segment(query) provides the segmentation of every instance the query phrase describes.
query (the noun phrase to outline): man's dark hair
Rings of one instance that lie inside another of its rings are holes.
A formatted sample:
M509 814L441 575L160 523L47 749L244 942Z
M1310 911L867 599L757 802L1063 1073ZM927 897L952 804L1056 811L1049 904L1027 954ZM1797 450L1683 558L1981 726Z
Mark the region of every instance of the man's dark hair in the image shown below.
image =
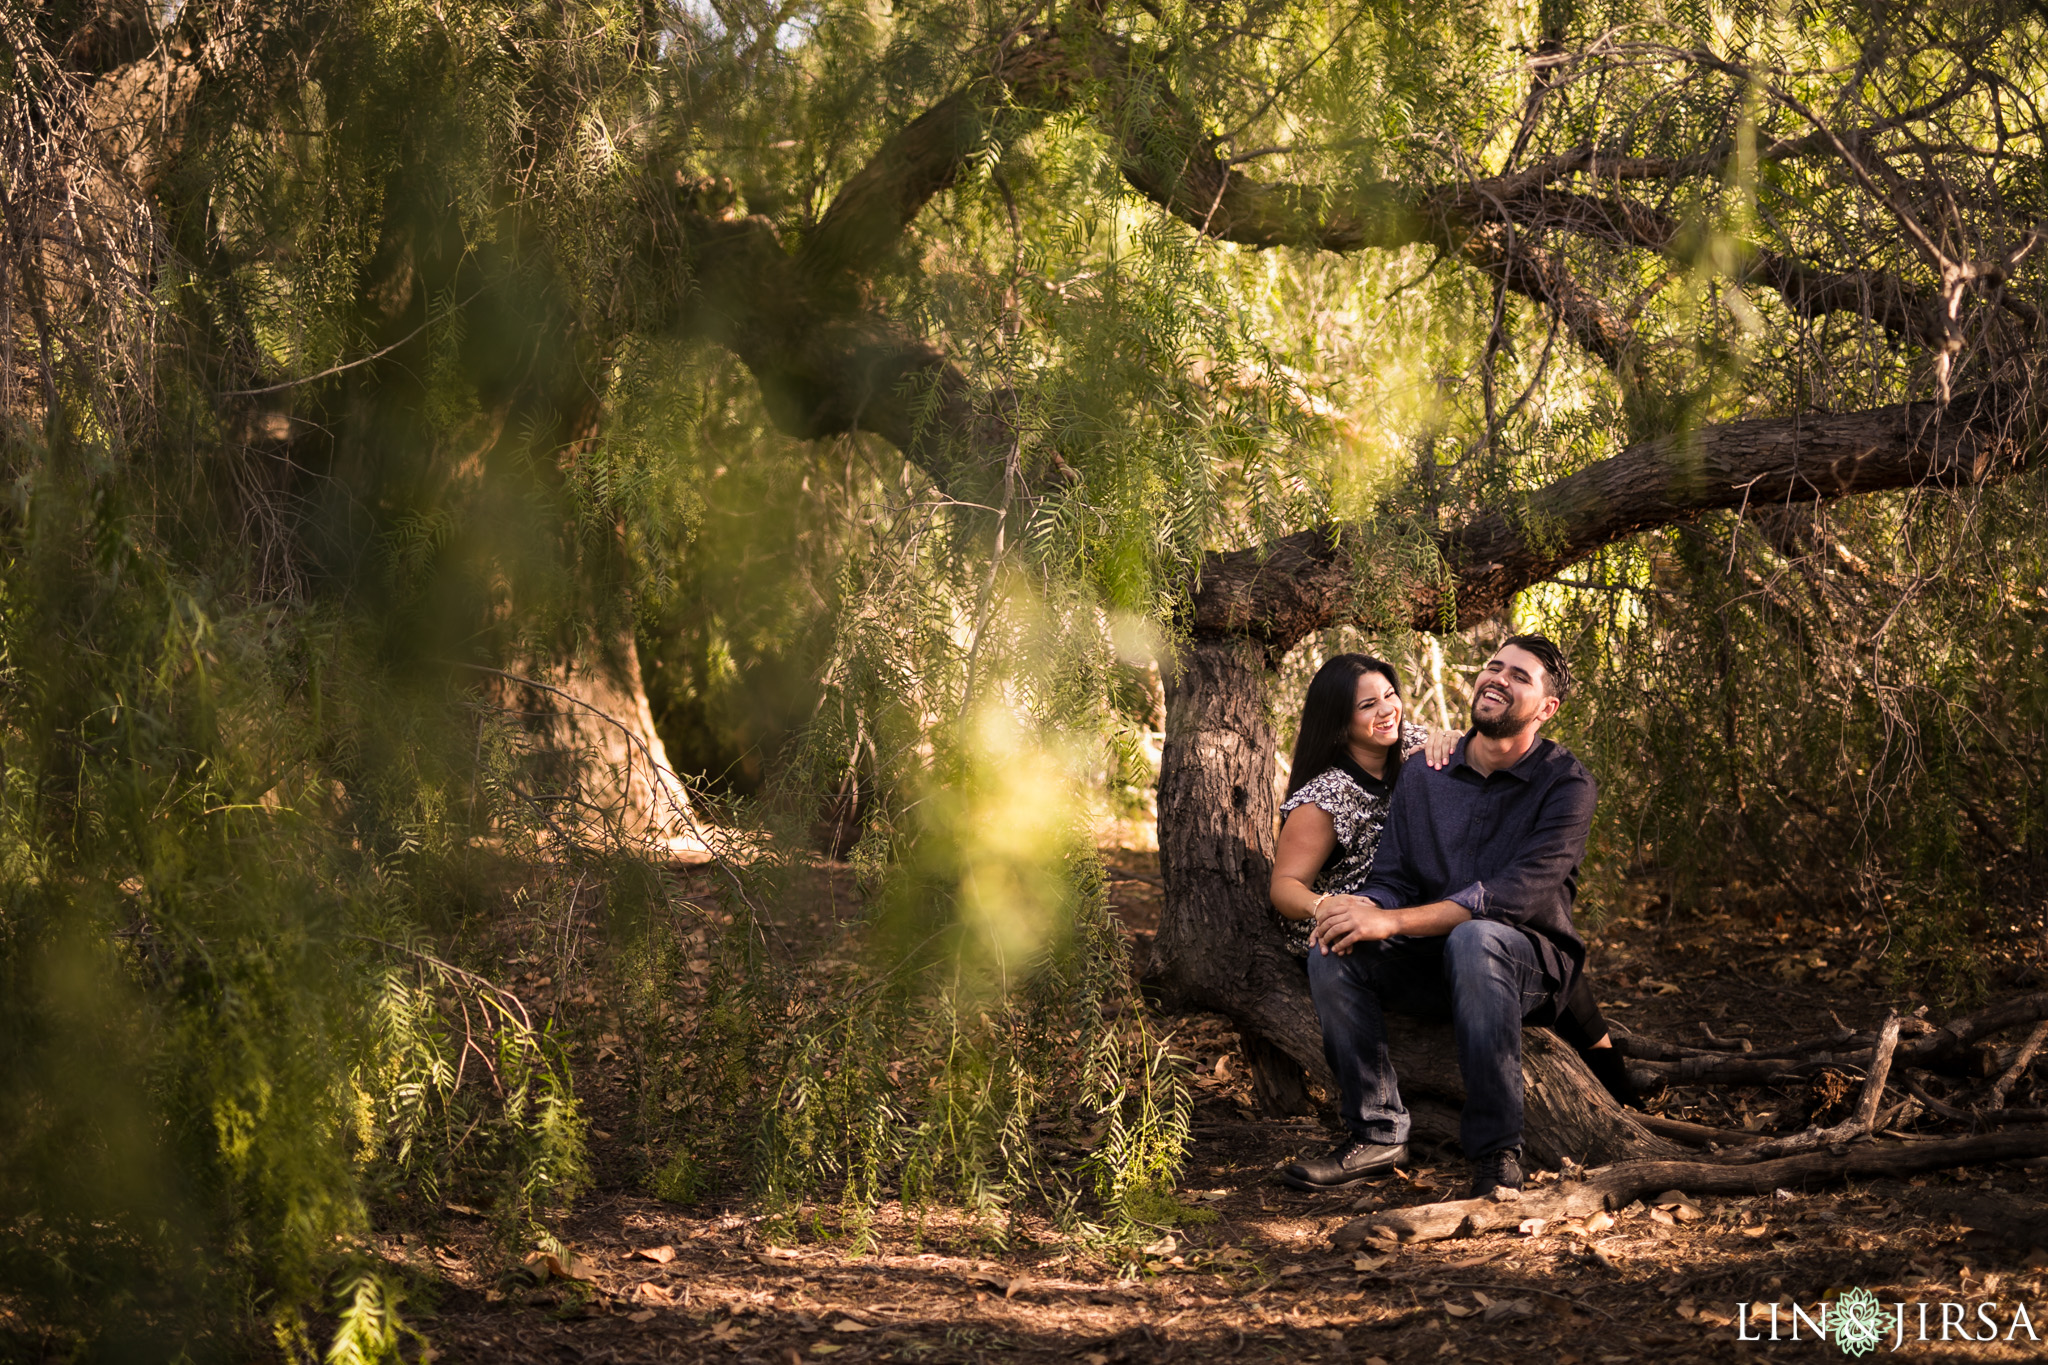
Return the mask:
M1395 666L1374 657L1352 653L1334 656L1324 664L1312 680L1306 692L1289 777L1287 796L1337 763L1340 750L1345 747L1358 689L1359 678L1373 672L1385 678L1398 697L1401 688ZM1398 738L1387 760L1384 780L1390 783L1398 777L1401 747Z
M1502 642L1501 648L1515 646L1535 656L1545 669L1545 693L1562 700L1567 696L1571 682L1569 666L1562 652L1556 644L1544 635L1532 633L1510 636Z

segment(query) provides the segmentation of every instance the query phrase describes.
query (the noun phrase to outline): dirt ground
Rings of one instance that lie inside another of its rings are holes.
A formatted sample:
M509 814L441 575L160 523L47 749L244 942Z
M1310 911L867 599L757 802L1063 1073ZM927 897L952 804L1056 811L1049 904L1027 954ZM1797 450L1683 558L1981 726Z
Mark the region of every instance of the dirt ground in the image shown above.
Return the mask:
M1698 1198L1676 1213L1632 1205L1605 1228L1490 1235L1339 1255L1327 1234L1358 1211L1460 1196L1465 1168L1454 1152L1417 1148L1417 1165L1356 1191L1310 1196L1273 1183L1274 1168L1333 1139L1315 1119L1264 1119L1255 1112L1233 1032L1222 1019L1196 1015L1158 1021L1197 1068L1195 1138L1181 1197L1218 1217L1155 1243L1137 1274L1071 1249L1040 1221L998 1253L966 1222L883 1209L877 1252L856 1258L830 1236L830 1209L793 1246L768 1245L744 1203L732 1198L682 1208L605 1178L568 1222L572 1277L508 1283L493 1270L482 1225L455 1216L441 1233L388 1239L384 1249L435 1284L431 1316L420 1319L441 1362L869 1362L1272 1360L1377 1362L1554 1361L1564 1365L1836 1357L1790 1310L1860 1287L1883 1302L1884 1334L1874 1354L1907 1359L1991 1361L2048 1357L2048 1216L2048 1162L1742 1198ZM1617 1024L1678 1042L1698 1038L1701 1025L1766 1046L1880 1020L1887 1005L1916 1006L1876 968L1882 937L1877 926L1816 924L1733 887L1721 912L1670 914L1646 891L1641 910L1588 935L1602 1003ZM1652 1111L1722 1127L1796 1130L1825 1097L1800 1087L1669 1091L1650 1101ZM2038 929L1996 949L1995 994L2043 988ZM1140 951L1157 920L1158 892L1144 880L1113 881L1113 902ZM1113 866L1139 878L1157 875L1146 854L1106 849ZM2011 1104L2048 1104L2048 1081L2021 1081ZM1943 1304L1961 1304L1942 1341Z

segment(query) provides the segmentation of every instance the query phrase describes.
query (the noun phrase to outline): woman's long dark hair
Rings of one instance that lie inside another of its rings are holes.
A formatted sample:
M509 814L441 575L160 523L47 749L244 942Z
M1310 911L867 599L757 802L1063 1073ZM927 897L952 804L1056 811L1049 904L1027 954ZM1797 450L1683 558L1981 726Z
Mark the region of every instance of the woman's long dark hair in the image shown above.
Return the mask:
M1289 776L1287 796L1337 763L1339 752L1345 747L1356 700L1358 678L1370 672L1384 676L1398 697L1401 688L1396 668L1383 660L1353 653L1334 656L1319 669L1306 690ZM1385 780L1392 782L1398 774L1401 748L1398 739L1387 759Z

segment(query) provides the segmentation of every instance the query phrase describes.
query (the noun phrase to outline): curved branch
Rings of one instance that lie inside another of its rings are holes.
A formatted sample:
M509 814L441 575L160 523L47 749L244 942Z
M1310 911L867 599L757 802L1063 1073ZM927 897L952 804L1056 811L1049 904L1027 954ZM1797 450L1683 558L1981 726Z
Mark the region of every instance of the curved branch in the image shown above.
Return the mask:
M1776 291L1796 314L1810 318L1831 312L1849 312L1871 318L1892 333L1928 345L1940 338L1933 296L1913 288L1894 273L1880 270L1831 271L1756 243L1742 243L1747 263L1735 277L1740 283L1758 282ZM1604 240L1617 247L1647 250L1683 262L1690 261L1689 235L1676 218L1617 194L1602 196L1545 188L1504 202L1515 220L1531 230L1563 230ZM1469 192L1477 199L1480 189Z
M1614 192L1601 195L1552 187L1555 180L1580 173L1613 181L1651 176L1689 178L1713 172L1732 152L1722 147L1692 158L1612 158L1585 148L1526 171L1460 185L1425 186L1375 179L1332 188L1259 180L1223 158L1197 112L1145 69L1134 49L1104 39L1095 72L1111 86L1120 130L1120 169L1131 187L1204 235L1260 249L1282 246L1339 252L1427 245L1463 259L1516 293L1551 308L1573 338L1627 382L1633 375L1634 334L1622 310L1597 297L1574 279L1559 254L1540 243L1556 230L1667 256L1685 256L1688 236L1677 219ZM1871 318L1895 335L1931 345L1942 337L1933 297L1889 272L1863 269L1836 271L1751 242L1739 280L1771 288L1801 317L1846 311ZM1764 150L1771 159L1810 154L1835 144L1817 134L1781 140ZM1903 123L1903 117L1856 131L1858 140ZM1953 92L1915 112L1930 113L1957 95Z
M801 440L865 430L890 442L952 497L985 502L1017 447L1014 397L1007 389L982 390L936 343L872 309L847 306L831 289L820 287L801 261L784 250L771 222L761 216L727 220L691 213L680 216L680 243L696 288L682 321L688 331L729 348L757 379L769 416L782 431Z
M1021 29L998 46L985 74L941 100L884 141L867 163L843 186L805 238L800 255L806 269L818 274L858 273L876 265L931 199L954 185L970 162L999 134L1011 141L1031 130L1068 98L1074 72L1058 40L1043 29Z
M1575 340L1627 381L1633 378L1634 334L1622 312L1586 291L1572 278L1561 257L1503 223L1488 184L1443 191L1384 180L1363 180L1335 189L1257 180L1223 159L1196 112L1157 81L1127 76L1118 111L1123 123L1120 169L1135 190L1205 235L1259 249L1283 246L1339 252L1427 245L1465 260L1514 292L1549 307ZM1121 61L1128 73L1133 60L1126 50Z
M1436 535L1437 572L1416 569L1369 600L1359 595L1360 568L1373 548L1388 543L1382 527L1318 527L1259 548L1207 556L1188 622L1197 634L1245 633L1275 658L1310 633L1343 621L1433 630L1476 623L1528 585L1622 537L1717 509L1806 501L1927 484L1951 486L1997 480L2025 468L2031 450L2021 439L2019 402L2000 390L1955 397L1949 406L1910 402L1857 412L1735 422L1643 442L1528 494L1514 509L1488 512Z

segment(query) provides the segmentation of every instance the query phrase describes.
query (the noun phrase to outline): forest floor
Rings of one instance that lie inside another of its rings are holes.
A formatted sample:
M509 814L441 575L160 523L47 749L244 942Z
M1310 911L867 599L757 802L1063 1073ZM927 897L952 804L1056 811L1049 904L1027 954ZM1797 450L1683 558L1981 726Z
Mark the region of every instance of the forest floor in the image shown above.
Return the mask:
M1181 1197L1216 1217L1150 1247L1138 1273L1074 1247L1032 1216L1001 1251L968 1219L883 1207L873 1253L854 1257L830 1232L831 1207L791 1245L769 1245L740 1195L685 1208L652 1198L606 1150L608 1087L601 1067L581 1079L594 1121L599 1182L566 1223L574 1279L511 1282L494 1275L484 1226L457 1216L436 1233L386 1238L383 1250L432 1281L432 1316L421 1321L440 1362L810 1362L1150 1361L1553 1362L1564 1365L1835 1357L1805 1326L1794 1342L1792 1310L1859 1286L1883 1301L1886 1328L1877 1355L1939 1360L2042 1359L2048 1320L2048 1161L1749 1197L1696 1199L1697 1219L1631 1205L1606 1229L1496 1234L1340 1255L1327 1234L1360 1211L1462 1196L1465 1168L1455 1152L1418 1147L1416 1166L1344 1194L1306 1195L1275 1184L1276 1167L1333 1141L1317 1120L1260 1118L1244 1077L1236 1036L1221 1018L1183 1015L1156 1022L1197 1065L1194 1140ZM1588 934L1602 1005L1627 1028L1675 1041L1698 1038L1700 1024L1768 1046L1878 1022L1891 1004L1910 1012L1920 997L1891 987L1876 963L1884 941L1874 925L1821 923L1734 886L1707 912L1666 913L1646 890L1642 909ZM1667 1090L1650 1110L1723 1128L1796 1130L1826 1097L1802 1086ZM1993 997L2047 986L2038 931L1995 950ZM1110 889L1138 957L1158 918L1158 892L1144 880L1117 879ZM1110 866L1138 877L1157 876L1150 855L1110 848ZM2011 1104L2048 1104L2045 1081L2021 1082ZM846 908L837 877L827 905Z

